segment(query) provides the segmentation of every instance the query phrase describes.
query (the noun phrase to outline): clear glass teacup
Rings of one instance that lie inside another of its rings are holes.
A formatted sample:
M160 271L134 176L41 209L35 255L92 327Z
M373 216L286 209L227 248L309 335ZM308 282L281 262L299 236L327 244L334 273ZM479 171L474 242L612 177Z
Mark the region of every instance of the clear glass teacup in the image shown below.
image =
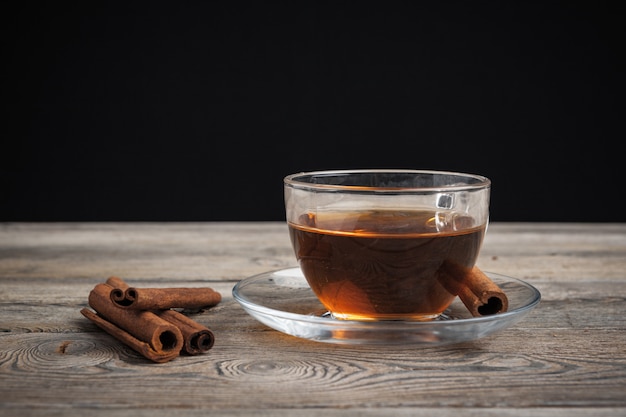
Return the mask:
M489 220L490 180L480 175L453 172L397 169L364 169L305 172L289 175L284 180L286 218L295 255L306 280L323 305L338 319L365 320L430 320L438 317L450 304L455 296L443 280L453 272L473 269L481 248Z

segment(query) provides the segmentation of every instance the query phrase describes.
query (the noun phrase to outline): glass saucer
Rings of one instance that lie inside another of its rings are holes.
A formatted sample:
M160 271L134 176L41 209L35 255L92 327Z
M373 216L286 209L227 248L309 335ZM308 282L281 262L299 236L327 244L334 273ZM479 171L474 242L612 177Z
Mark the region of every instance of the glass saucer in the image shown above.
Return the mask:
M247 313L262 323L278 331L301 338L322 342L344 344L379 345L383 344L436 346L475 340L511 326L519 321L540 303L541 295L537 289L529 284L517 279L493 273L485 272L507 295L509 302L509 311L489 316L473 317L457 297L440 318L432 321L359 321L333 319L318 300L310 288L300 269L296 267L263 273L242 280L234 286L232 292L235 299Z

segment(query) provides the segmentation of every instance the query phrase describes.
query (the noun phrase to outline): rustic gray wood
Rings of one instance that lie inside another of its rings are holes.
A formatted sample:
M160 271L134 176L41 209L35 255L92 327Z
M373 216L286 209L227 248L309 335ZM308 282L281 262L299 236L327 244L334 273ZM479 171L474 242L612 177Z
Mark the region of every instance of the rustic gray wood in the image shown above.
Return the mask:
M75 416L96 415L119 416L223 415L286 416L294 415L425 416L626 416L626 224L533 224L495 223L490 226L478 265L484 270L524 279L542 291L542 303L517 325L478 341L442 347L374 347L327 344L299 339L268 328L247 315L232 298L231 289L242 278L270 270L296 266L284 223L0 223L0 416ZM92 324L80 314L91 288L113 274L136 286L209 286L221 292L224 300L216 307L193 317L214 331L216 343L208 353L197 356L181 356L165 364L151 363Z

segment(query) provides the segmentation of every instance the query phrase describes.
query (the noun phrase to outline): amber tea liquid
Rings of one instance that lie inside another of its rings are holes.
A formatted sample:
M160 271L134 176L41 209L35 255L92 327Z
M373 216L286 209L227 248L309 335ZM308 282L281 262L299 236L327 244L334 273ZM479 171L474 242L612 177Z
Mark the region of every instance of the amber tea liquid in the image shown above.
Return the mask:
M471 218L460 214L429 211L415 211L377 210L375 211L343 212L303 215L298 225L289 222L289 233L298 262L310 286L320 300L336 317L341 319L378 320L392 319L413 320L428 320L439 316L455 298L438 282L438 271L445 262L469 268L475 264L483 239L486 225L474 226Z

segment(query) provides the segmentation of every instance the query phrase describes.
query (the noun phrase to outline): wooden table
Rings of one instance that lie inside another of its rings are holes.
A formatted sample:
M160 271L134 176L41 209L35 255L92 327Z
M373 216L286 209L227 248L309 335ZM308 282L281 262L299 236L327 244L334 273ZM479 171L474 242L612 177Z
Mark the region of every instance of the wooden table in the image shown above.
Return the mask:
M321 343L283 334L254 320L232 299L231 288L241 279L260 272L296 266L284 223L108 223L0 224L0 416L156 416L188 415L321 416L355 415L364 416L609 416L626 414L626 224L491 224L478 264L482 269L523 279L542 291L542 303L515 326L476 341L441 347L390 346L385 348ZM210 352L196 356L180 356L164 364L154 364L108 335L80 314L93 287L113 274L141 287L210 286L224 295L220 305L194 318L214 331L215 343Z

